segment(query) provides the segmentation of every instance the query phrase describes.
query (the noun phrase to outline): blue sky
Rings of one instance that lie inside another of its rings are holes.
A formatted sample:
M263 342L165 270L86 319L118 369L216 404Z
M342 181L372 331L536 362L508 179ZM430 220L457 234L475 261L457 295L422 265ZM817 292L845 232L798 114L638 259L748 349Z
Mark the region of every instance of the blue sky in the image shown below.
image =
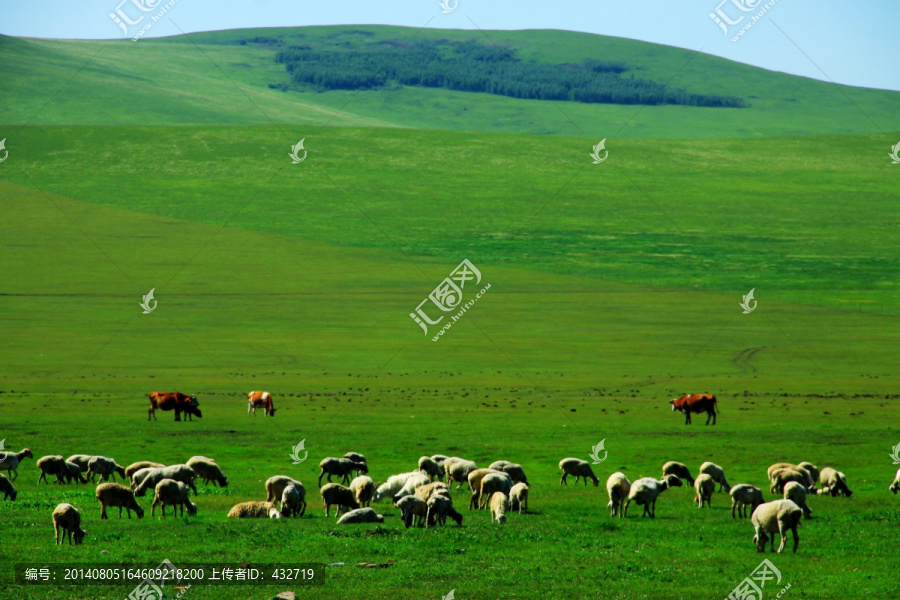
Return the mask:
M349 24L384 24L436 28L526 29L549 28L580 31L624 37L693 49L770 69L853 85L900 90L900 3L896 0L823 0L813 3L792 0L724 0L656 0L518 0L459 0L456 9L444 15L437 0L318 0L178 0L161 21L155 24L146 37L201 31L250 27ZM0 33L18 36L97 39L126 37L109 16L123 0L0 0ZM736 42L730 41L733 34L771 1L775 4ZM732 21L745 17L725 34L709 16L718 8ZM131 15L142 14L130 4L143 1L153 6L162 0L125 0L122 10ZM735 5L742 3L754 10L742 11Z

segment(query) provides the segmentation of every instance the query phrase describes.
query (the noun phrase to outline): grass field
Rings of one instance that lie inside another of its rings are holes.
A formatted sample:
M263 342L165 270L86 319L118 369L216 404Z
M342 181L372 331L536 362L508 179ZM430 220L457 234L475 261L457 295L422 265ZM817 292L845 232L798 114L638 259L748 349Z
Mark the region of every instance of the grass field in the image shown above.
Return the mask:
M232 483L223 490L200 488L197 517L165 518L132 519L101 521L92 486L38 485L34 459L22 462L16 502L2 502L0 596L25 599L124 598L133 587L11 586L13 562L343 562L319 572L325 587L191 587L184 598L263 599L289 588L308 598L440 598L455 589L456 598L724 598L759 564L749 521L731 520L727 495L717 492L711 509L697 510L691 488L662 494L655 518L610 519L603 481L616 470L630 477L656 476L666 460L722 464L731 483L752 483L768 492L767 465L805 460L845 472L853 498L811 497L812 519L802 522L798 554L765 555L781 570L787 598L895 597L898 499L887 490L896 469L888 455L898 439L898 172L885 154L900 135L896 92L851 91L879 125L841 108L835 87L700 56L723 71L721 93L743 93L739 81L753 74L761 105L744 127L706 123L702 108L646 107L631 132L608 142L609 160L593 166L587 153L598 140L542 117L556 110L544 103L413 89L359 95L280 93L264 87L278 68L258 48L234 45L247 31L192 35L207 52L255 66L235 80L278 124L246 108L244 92L193 60L174 61L190 44L179 38L135 43L0 39L0 53L16 96L0 112L10 157L0 167L0 330L0 435L9 451L29 447L36 455L86 453L175 464L197 454L216 457ZM384 525L340 528L325 516L316 485L319 460L354 450L366 454L375 480L415 468L419 456L438 453L468 457L483 466L501 458L523 464L531 483L530 511L498 527L485 512L466 511L467 493L453 495L466 521L437 530L403 529L396 507L383 503ZM492 288L436 343L408 315L464 257L473 261ZM595 43L640 62L659 77L686 51L596 36L539 31L541 61L581 60ZM234 503L264 497L263 481L279 473L305 483L310 508L302 519L231 521L224 517ZM146 393L160 388L198 394L204 418L175 424L171 412L148 424ZM688 391L716 392L721 410L716 427L685 426L667 400ZM595 468L602 486L559 486L558 461L566 456L584 457L602 439L610 457ZM54 546L50 513L63 500L79 507L88 536L82 546ZM516 123L478 117L440 120L439 113L409 101L418 94L423 102L482 104L486 112L508 110ZM247 417L245 393L258 388L275 393L276 418ZM607 130L636 107L570 107ZM772 101L781 86L818 103L799 112L783 111ZM79 74L30 120L54 90L102 45L102 61ZM335 29L266 30L276 35L334 36ZM302 137L309 158L293 166L286 153ZM490 33L527 51L527 32ZM144 316L137 303L153 287L158 309ZM754 287L759 308L743 315L738 302ZM288 453L303 439L310 459L294 466ZM164 79L174 90L168 103L152 104ZM149 66L129 79L115 68L130 62ZM691 72L683 85L704 86L702 74ZM372 28L387 40L403 30ZM351 103L324 128L337 106Z

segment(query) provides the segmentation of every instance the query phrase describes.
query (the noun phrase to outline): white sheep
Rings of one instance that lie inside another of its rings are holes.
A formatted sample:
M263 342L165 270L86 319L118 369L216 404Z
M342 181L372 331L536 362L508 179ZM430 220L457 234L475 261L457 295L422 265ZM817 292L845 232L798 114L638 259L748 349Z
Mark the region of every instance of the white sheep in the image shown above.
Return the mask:
M804 461L797 464L797 466L801 468L806 470L811 476L813 482L818 482L820 475L820 470L816 466L809 462Z
M450 493L448 485L440 480L423 485L416 489L414 495L426 502L435 494L444 493L449 497Z
M327 480L330 484L332 475L339 476L345 484L349 484L349 478L351 473L356 472L364 474L368 472L366 463L356 461L346 458L327 457L321 461L319 465L321 470L318 480L318 484L321 488L321 480L323 476L327 475Z
M714 481L719 484L719 490L729 494L731 487L726 479L723 468L711 462L705 462L700 466L699 473L705 473L711 476Z
M666 490L672 487L683 487L681 480L677 476L671 475L666 475L660 481L650 477L641 478L632 483L628 497L625 503L624 512L626 517L629 505L633 501L638 505L644 505L644 510L642 516L649 516L655 519L655 506L658 496Z
M101 456L93 456L88 463L88 471L86 476L93 484L95 475L100 475L102 481L106 481L117 472L124 481L125 477L125 469L116 463L115 459Z
M688 485L694 486L695 480L691 474L689 468L683 463L675 461L667 461L662 467L662 475L674 475L682 479L687 481Z
M414 475L422 473L418 471L407 472L391 476L386 482L377 487L374 501L377 502L387 498L393 498L403 487L408 479Z
M447 455L435 454L437 455L432 455L430 458L443 468L444 467L444 463L449 457L445 456Z
M502 473L496 469L486 468L479 468L470 472L467 479L471 495L469 503L469 509L474 509L478 507L481 497L481 482L484 477L491 473Z
M845 474L830 467L826 467L821 470L819 480L822 487L819 493L834 496L840 495L848 497L852 496L852 491L847 487Z
M133 480L134 475L139 471L146 468L162 468L166 466L165 464L149 461L138 461L126 467L125 472L126 478Z
M802 484L803 483L809 491L815 491L815 480L812 476L811 472L801 466L785 462L772 464L767 470L767 475L771 481L776 471L784 469L799 473L803 478ZM783 482L777 491L782 492Z
M360 507L368 507L375 495L376 487L372 478L366 475L362 475L354 478L350 483L349 487L353 493L356 500Z
M227 518L280 518L279 511L272 502L262 501L248 501L234 505L227 514Z
M128 518L131 519L131 511L134 510L138 518L142 519L144 515L144 510L137 502L131 489L121 484L120 483L102 483L97 486L95 495L101 505L101 519L108 519L106 509L118 507L120 520L122 516L123 507L127 512Z
M406 528L409 528L414 522L418 526L424 525L427 515L427 502L413 495L405 495L397 500L394 505L401 510L401 518Z
M338 519L337 524L350 524L373 523L384 523L384 516L376 513L375 509L369 508L358 508L350 511L344 514Z
M796 482L802 485L807 486L809 479L809 474L806 472L788 468L778 468L773 471L770 480L770 493L782 493L787 482Z
M406 481L402 488L394 495L393 500L395 501L405 496L415 494L416 489L429 483L430 481L428 476L421 472L417 471L412 474Z
M487 468L503 472L509 475L514 483L528 483L523 467L519 464L506 461L496 461Z
M78 465L82 473L86 473L88 470L88 464L93 455L81 454L74 454L66 459L67 462L72 462Z
M304 490L303 494L305 495L305 489L302 483L288 476L280 475L270 477L265 483L267 495L267 502L274 504L278 503L282 498L284 489L289 485L297 485Z
M529 485L523 482L520 482L513 485L511 489L509 497L511 510L517 510L520 515L523 511L527 512L527 506L529 490Z
M196 477L195 471L186 465L182 464L180 465L173 465L161 468L151 468L146 470L142 469L135 474L132 480L132 485L136 496L144 496L148 489L153 489L161 481L168 478L182 483L189 487L196 496L197 492L194 482ZM135 481L139 482L136 486Z
M758 488L749 484L739 484L731 488L730 494L732 499L732 517L734 518L736 509L739 518L744 518L747 512L746 507L750 506L750 515L760 504L764 503L764 499L762 491Z
M487 509L489 499L492 499L495 493L500 492L508 496L511 491L513 483L511 477L505 473L488 473L481 482L480 494L481 502L480 509Z
M418 469L428 475L431 480L442 480L444 476L444 471L442 466L428 456L421 456L418 462Z
M199 478L207 485L211 480L215 486L227 487L228 483L227 479L220 467L214 460L206 457L196 456L189 459L186 464L193 469Z
M88 533L80 528L80 512L72 505L68 503L61 503L53 510L52 517L54 525L56 544L61 544L61 533L63 541L68 536L70 546L73 542L73 533L74 535L74 545L80 545L87 534Z
M14 502L17 496L17 492L12 485L8 478L4 475L0 473L0 491L4 496L4 500L10 499Z
M784 499L791 500L801 508L805 518L809 518L812 512L807 503L807 489L803 484L791 481L784 486Z
M341 513L354 509L360 508L355 499L353 492L348 488L342 485L335 483L328 483L319 490L325 505L326 517L330 516L330 510L331 506L336 506L336 516L340 516Z
M19 452L14 452L8 451L4 452L0 452L0 470L6 470L11 481L14 481L18 477L17 469L21 461L27 458L34 458L32 453L28 447Z
M509 507L507 495L499 491L493 494L490 500L491 520L493 523L495 520L498 524L502 524L506 522L506 513Z
M454 481L459 483L456 489L460 489L464 483L467 483L469 474L478 468L476 462L456 457L451 457L445 460L443 467L449 484Z
M592 480L595 486L599 486L599 479L595 476L589 463L586 461L576 458L565 458L560 461L559 467L563 472L560 483L567 485L567 475L574 475L576 485L579 478L582 478L586 486L588 477Z
M283 490L281 498L281 516L287 517L289 516L302 517L305 512L307 505L305 498L306 491L304 487L300 482L295 482L287 485Z
M48 474L56 476L55 483L63 483L63 478L67 476L68 470L66 466L64 457L60 455L50 455L39 458L36 463L36 467L42 472L38 480L38 485L42 481L49 483L46 477Z
M616 472L609 477L606 484L606 487L610 501L607 506L610 510L611 516L615 516L624 517L623 504L629 493L631 488L631 483L624 474L620 472Z
M155 516L155 507L159 504L161 505L162 515L165 518L165 506L173 506L173 517L180 506L180 516L184 516L185 506L190 516L197 514L197 506L190 501L188 489L184 483L173 479L165 478L158 482L155 487L154 499L151 508L151 516Z
M695 500L698 504L698 508L702 508L705 505L711 508L711 499L715 492L715 485L716 483L708 473L701 473L695 481L695 489L696 493Z
M892 492L896 495L900 489L900 470L899 468L896 474L894 480L888 490Z
M751 517L751 522L754 528L754 536L753 540L758 552L764 552L766 542L769 538L767 534L771 534L771 547L774 552L774 533L779 533L781 537L781 542L778 549L779 553L783 551L786 541L786 535L788 531L792 531L794 542L793 552L796 552L799 544L799 539L797 531L802 514L800 507L790 500L776 500L759 505L754 511Z
M452 501L448 495L442 494L433 494L427 501L426 527L431 527L438 524L444 526L447 517L452 518L458 525L462 525L463 516L454 509L452 505Z

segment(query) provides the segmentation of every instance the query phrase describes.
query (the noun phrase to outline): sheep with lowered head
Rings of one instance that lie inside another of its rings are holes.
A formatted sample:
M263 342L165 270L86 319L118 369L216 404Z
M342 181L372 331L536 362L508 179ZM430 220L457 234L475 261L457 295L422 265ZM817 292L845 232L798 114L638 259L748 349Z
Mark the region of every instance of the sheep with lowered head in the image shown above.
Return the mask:
M343 458L327 457L321 461L319 465L321 470L318 480L318 484L321 488L321 480L323 476L327 475L327 480L330 484L332 475L341 477L342 483L349 484L351 473L356 472L363 474L368 472L366 463L352 460L347 458Z
M61 503L53 510L52 517L54 525L56 544L61 544L61 533L63 541L68 534L69 544L72 545L74 536L74 544L77 545L81 544L87 532L81 529L80 524L81 519L79 510L69 503Z
M667 461L662 467L662 475L674 475L682 479L687 481L688 485L694 486L695 480L691 474L689 468L683 463L675 461Z
M719 483L719 490L729 494L731 487L726 478L722 467L711 462L705 462L700 466L699 473L705 473L711 476L714 482Z
M696 493L695 500L698 504L698 508L702 508L704 506L711 506L711 499L715 492L715 482L709 474L705 473L701 473L695 481L695 486Z
M144 515L144 510L137 502L131 489L127 486L117 483L110 482L99 484L96 489L95 495L101 505L101 519L108 519L106 509L118 507L120 520L122 516L123 507L127 512L128 518L131 519L131 511L134 510L138 518L142 519Z
M497 490L490 498L490 504L491 518L492 522L496 521L498 524L502 524L506 522L506 513L509 507L507 494Z
M0 473L0 491L4 496L4 500L10 499L14 502L17 496L17 491L13 487L11 483L8 478L4 475Z
M495 493L500 492L507 496L511 491L513 483L509 475L497 472L499 473L489 473L482 479L480 492L481 504L480 508L484 509L488 508L488 501L492 498Z
M809 518L812 512L807 503L807 491L805 485L793 481L787 483L784 487L784 498L792 501L799 506L802 510L805 518Z
M359 469L355 469L356 475L364 474L368 472L367 460L363 454L356 452L350 452L344 453L343 458L351 460L357 463L360 463L366 467L366 471L361 473Z
M523 511L527 512L527 505L529 489L528 483L520 482L513 485L510 492L509 498L511 510L517 510L520 515Z
M173 517L180 506L180 516L184 517L184 511L187 507L188 515L193 517L197 512L197 506L189 500L189 494L187 486L182 482L166 478L158 482L155 487L154 499L151 508L151 516L155 516L155 507L159 504L161 505L162 515L165 518L165 506L173 506Z
M608 478L606 486L608 494L610 500L607 506L610 510L611 516L615 516L624 517L623 504L631 490L631 483L623 473L618 472L613 474Z
M398 474L389 477L386 482L376 487L376 493L373 501L377 502L387 498L393 498L403 487L409 478L415 475L421 475L421 471L413 471L411 472Z
M440 493L444 493L449 497L450 493L448 485L442 481L436 481L423 485L416 489L414 495L426 502L434 495Z
M440 465L428 456L421 456L418 462L418 469L427 475L433 481L438 480L442 480L445 474L441 465Z
M88 464L93 455L81 454L73 454L65 460L68 462L72 462L78 465L83 474L88 471Z
M454 509L452 505L452 501L448 495L441 493L432 495L427 501L426 527L431 527L437 524L444 526L447 517L452 518L458 525L462 526L463 516Z
M352 524L375 523L384 523L384 516L376 513L374 509L366 507L352 510L344 514L338 519L337 524Z
M846 479L844 474L830 467L826 467L821 470L819 481L823 488L818 492L821 494L829 494L834 497L840 495L847 497L851 496L852 492L848 487L846 483Z
M500 473L500 471L489 468L480 468L470 472L467 479L471 495L469 503L469 509L474 509L478 507L481 497L481 482L485 476L491 473Z
M468 483L468 475L478 468L476 462L456 457L451 457L445 460L443 467L447 478L447 483L458 482L456 489L460 489L464 483Z
M161 468L154 468L148 469L146 473L143 469L134 474L133 485L135 496L144 496L149 489L154 489L157 484L164 479L171 479L183 483L193 491L196 496L197 492L194 482L197 474L191 468L183 464L178 465L173 465ZM140 481L135 487L134 483L135 481Z
M758 488L749 484L738 484L732 488L730 493L732 500L732 517L734 518L736 509L739 518L744 518L747 513L746 507L750 506L750 515L757 506L764 503L764 499L762 491Z
M266 501L274 504L278 502L282 499L284 489L290 484L298 485L302 488L304 484L288 476L281 475L277 475L269 478L265 483L267 497ZM304 497L305 495L305 487L304 489Z
M352 509L360 508L355 498L353 493L349 488L337 483L329 483L319 489L325 505L326 517L330 516L330 510L331 506L336 506L336 516L339 517L342 512L346 512Z
M794 543L793 551L796 552L799 544L799 538L797 532L803 510L791 500L776 500L762 504L755 509L751 517L751 522L754 528L754 536L753 540L758 552L764 552L766 542L771 534L771 547L774 552L774 534L779 533L781 537L781 542L778 549L778 554L783 551L786 541L786 535L788 531L792 531Z
M56 477L55 483L63 483L63 478L67 475L68 471L66 466L64 457L60 455L49 455L39 458L36 463L36 467L42 472L38 480L38 484L42 481L50 483L46 477L49 474Z
M366 475L361 475L352 480L349 487L353 493L356 500L360 507L368 507L375 495L376 491L376 486L372 478Z
M641 478L632 483L624 508L624 514L627 518L627 511L630 504L633 500L637 505L643 505L644 509L642 516L649 516L655 519L655 506L658 496L666 490L672 487L683 487L681 480L677 476L671 475L666 475L660 481L650 477Z
M6 470L11 481L14 481L18 477L17 469L22 460L26 458L33 458L32 452L27 447L19 452L4 451L0 451L0 470Z
M165 464L149 461L138 461L125 468L125 474L127 478L133 481L134 475L139 471L146 468L162 468L166 466Z
M414 472L406 481L402 488L393 497L394 502L403 497L409 495L413 495L418 488L427 484L431 481L428 476L421 472Z
M280 518L280 514L278 510L272 502L262 501L248 501L234 505L227 514L227 518Z
M523 467L519 464L506 461L496 461L487 467L500 471L509 475L514 483L528 483Z
M68 484L74 479L78 483L87 483L87 479L83 476L80 467L75 463L70 461L66 461L65 464L67 473L65 477Z
M811 472L804 468L794 464L788 463L776 463L767 468L767 475L771 481L773 479L774 473L780 469L786 469L800 473L804 479L803 483L808 491L815 491L815 479L813 479Z
M896 495L900 489L900 470L899 468L896 474L894 480L888 490L892 492Z
M772 472L770 480L770 493L783 493L785 485L789 482L796 482L806 486L809 480L809 475L806 471L802 472L794 469L786 468L778 468Z
M406 528L408 528L414 523L418 526L422 526L425 522L427 515L427 502L413 495L406 495L397 500L394 505L401 510L401 518Z
M292 516L296 517L300 516L302 517L305 512L307 505L305 498L306 491L302 484L295 482L287 485L283 490L281 498L281 516L286 517Z
M589 477L593 482L595 486L599 486L599 479L595 476L589 463L586 461L576 458L565 458L560 461L559 467L563 472L560 482L561 485L567 485L566 479L569 474L575 476L575 484L580 477L584 480L585 486Z
M117 472L124 481L125 477L125 470L123 466L118 465L114 459L101 456L93 456L88 463L88 471L86 476L93 484L95 475L100 475L102 483L106 481Z
M186 464L193 469L199 478L207 485L211 480L215 486L227 487L228 483L227 479L221 469L215 461L205 457L195 456L188 460Z
M797 466L807 471L811 476L813 482L818 482L820 475L820 470L816 466L809 462L804 461L797 464Z

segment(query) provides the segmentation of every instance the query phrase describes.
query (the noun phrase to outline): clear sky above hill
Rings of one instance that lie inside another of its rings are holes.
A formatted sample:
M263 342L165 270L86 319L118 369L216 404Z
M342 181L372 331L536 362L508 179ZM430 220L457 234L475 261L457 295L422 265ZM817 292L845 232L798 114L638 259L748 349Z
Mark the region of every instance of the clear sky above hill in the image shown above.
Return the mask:
M444 14L438 0L392 0L385 2L353 0L174 0L174 4L144 36L153 37L212 30L257 27L350 24L379 24L434 28L491 29L563 29L623 37L693 49L773 70L853 85L900 90L900 38L895 31L900 23L900 3L895 0L821 0L813 4L787 0L589 0L520 1L480 0L444 0L454 9ZM134 20L143 15L146 22L172 0L0 0L0 34L47 38L128 39L109 15L118 9ZM763 10L764 14L734 42L733 37ZM135 6L142 3L153 10L143 12ZM710 17L717 11L722 27Z

